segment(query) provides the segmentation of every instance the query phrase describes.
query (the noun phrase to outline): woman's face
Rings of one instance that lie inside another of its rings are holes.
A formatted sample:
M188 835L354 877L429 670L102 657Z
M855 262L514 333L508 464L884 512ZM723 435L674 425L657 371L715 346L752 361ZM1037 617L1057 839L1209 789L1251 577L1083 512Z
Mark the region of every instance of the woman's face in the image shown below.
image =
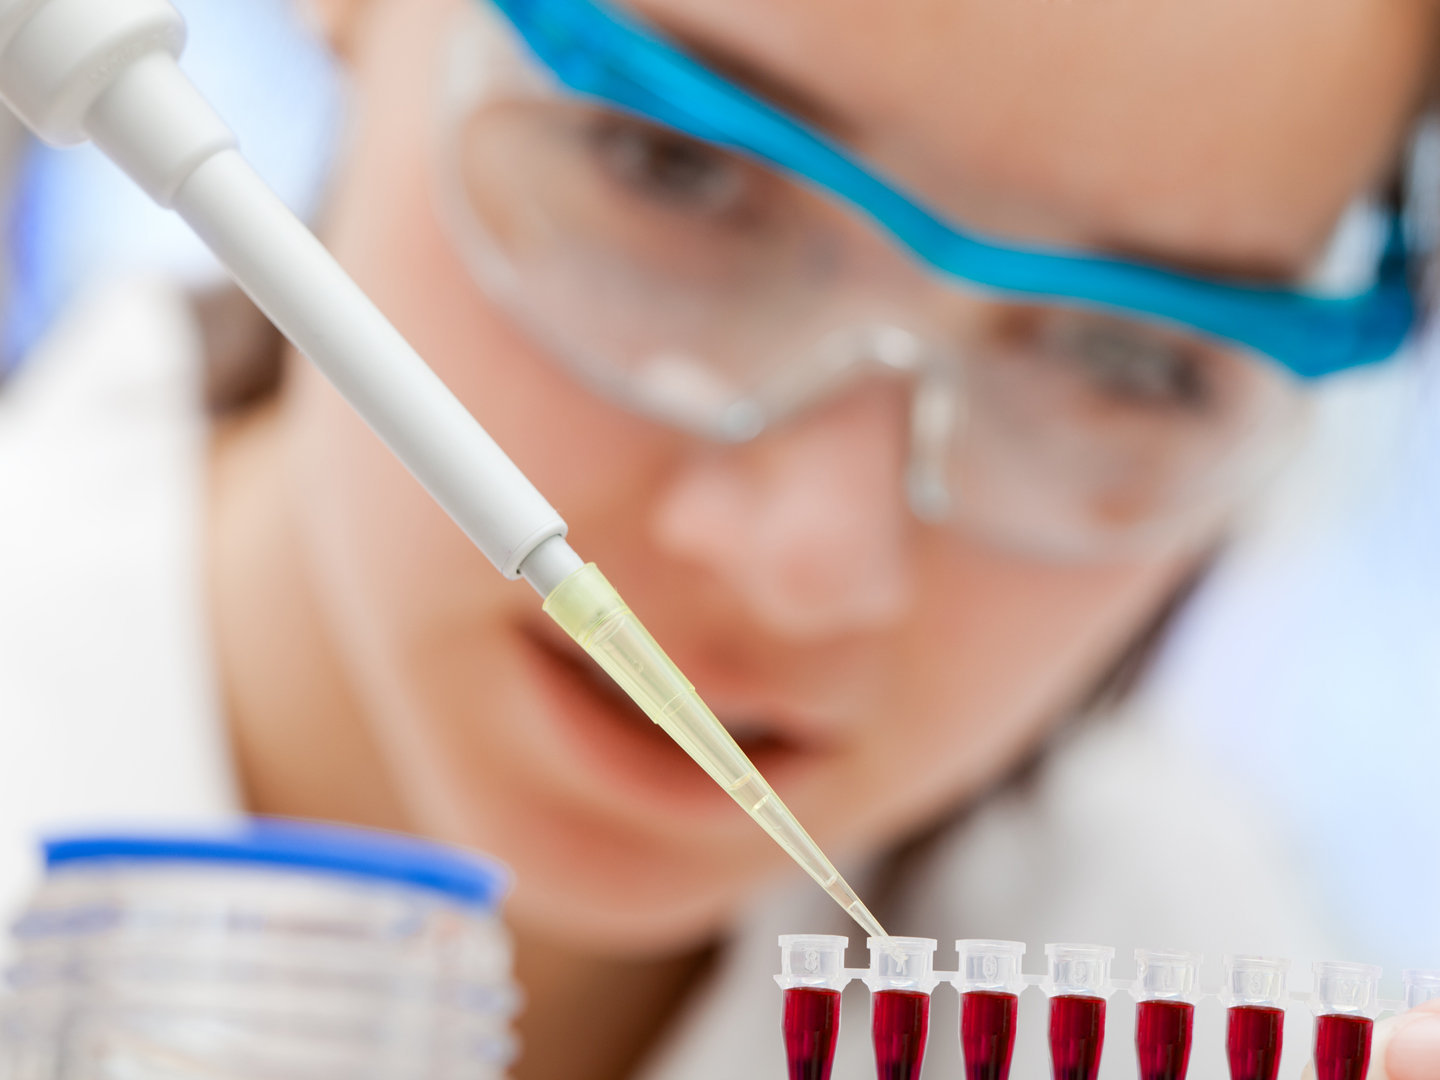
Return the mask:
M907 406L899 388L868 383L741 447L706 443L630 415L571 380L476 288L431 207L433 102L441 42L466 0L336 0L330 13L354 71L357 122L326 219L326 239L342 262L568 520L575 549L601 566L817 839L836 856L876 849L994 781L1086 689L1190 568L1178 553L1107 564L1059 564L1023 557L914 520L902 492ZM733 69L818 102L853 146L964 220L985 230L1135 253L1193 268L1292 277L1314 260L1349 198L1383 174L1418 89L1428 11L1405 0L1221 0L1158 4L1150 0L642 0L635 8ZM328 622L417 828L498 854L518 871L511 916L520 925L603 950L670 949L714 930L747 892L785 866L785 857L686 756L614 692L546 618L528 585L503 581L320 377L299 364L282 413L305 548Z

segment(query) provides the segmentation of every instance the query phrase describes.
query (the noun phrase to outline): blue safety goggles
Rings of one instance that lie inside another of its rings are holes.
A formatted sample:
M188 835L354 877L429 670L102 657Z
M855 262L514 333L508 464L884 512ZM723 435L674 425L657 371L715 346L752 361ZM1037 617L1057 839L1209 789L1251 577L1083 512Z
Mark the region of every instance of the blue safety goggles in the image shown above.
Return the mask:
M544 65L571 91L640 115L716 145L750 156L832 195L870 217L916 257L941 273L1013 299L1069 302L1174 323L1266 355L1302 377L1313 378L1387 359L1399 348L1416 317L1402 228L1393 218L1372 286L1353 297L1316 296L1286 288L1226 282L1102 255L1031 246L1005 245L958 228L875 172L832 139L718 75L636 19L593 0L493 0Z

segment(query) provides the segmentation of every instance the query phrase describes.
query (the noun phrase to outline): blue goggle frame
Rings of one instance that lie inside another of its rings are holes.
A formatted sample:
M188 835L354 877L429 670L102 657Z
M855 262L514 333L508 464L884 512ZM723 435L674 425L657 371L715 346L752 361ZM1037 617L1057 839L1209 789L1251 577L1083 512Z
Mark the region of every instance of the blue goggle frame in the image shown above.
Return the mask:
M722 77L641 22L596 0L489 0L511 22L541 62L570 90L656 121L707 142L750 156L832 194L870 217L916 257L942 273L1013 298L1072 302L1176 323L1266 355L1302 377L1313 378L1386 359L1397 351L1416 317L1402 230L1393 218L1374 282L1366 292L1346 297L1313 296L1292 289L1227 282L1092 253L999 244L958 228L877 174L836 141Z

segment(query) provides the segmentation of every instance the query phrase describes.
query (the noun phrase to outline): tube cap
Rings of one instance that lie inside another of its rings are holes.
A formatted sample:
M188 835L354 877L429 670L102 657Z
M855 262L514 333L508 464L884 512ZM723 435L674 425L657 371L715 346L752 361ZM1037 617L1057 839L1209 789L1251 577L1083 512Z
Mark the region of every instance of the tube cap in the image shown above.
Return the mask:
M1428 969L1404 969L1402 973L1406 1008L1413 1008L1428 1001L1440 998L1440 970Z
M866 940L870 951L870 968L864 980L873 993L889 990L930 993L939 981L933 970L933 957L938 944L937 939L901 937L876 938L871 936Z
M1314 989L1308 1003L1316 1016L1335 1014L1374 1017L1380 1010L1378 989L1382 970L1379 966L1355 963L1331 961L1322 961L1313 963Z
M781 953L781 974L775 977L782 989L801 987L842 990L849 980L844 963L849 938L833 935L780 935L779 942Z
M1202 954L1179 951L1136 948L1135 955L1137 972L1132 994L1139 1001L1158 999L1195 1002L1201 995L1199 983L1199 968L1203 961Z
M1226 1008L1241 1006L1263 1006L1283 1009L1290 961L1284 958L1247 955L1225 955L1224 960L1224 976L1219 999Z
M1049 969L1041 987L1048 996L1074 995L1107 998L1113 993L1109 969L1115 951L1112 947L1092 944L1052 943L1045 946Z
M955 943L959 959L959 968L953 982L959 992L985 991L1018 994L1026 987L1022 972L1022 958L1026 951L1025 942L985 939L960 939Z

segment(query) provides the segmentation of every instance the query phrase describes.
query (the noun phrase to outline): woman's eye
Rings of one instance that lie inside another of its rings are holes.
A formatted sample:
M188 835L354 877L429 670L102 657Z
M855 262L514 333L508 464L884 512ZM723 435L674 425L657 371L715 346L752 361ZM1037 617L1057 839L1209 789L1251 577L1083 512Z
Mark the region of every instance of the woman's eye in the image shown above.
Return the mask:
M1143 326L1111 319L1089 317L1072 313L1059 313L1040 322L1037 345L1052 359L1062 361L1100 392L1115 399L1139 405L1165 406L1197 411L1211 404L1212 391L1204 349L1200 344L1178 340Z
M715 215L731 210L744 194L745 178L741 165L724 152L678 134L642 124L620 120L598 125L593 132L594 149L604 170L616 180L639 195L666 203L677 210Z

